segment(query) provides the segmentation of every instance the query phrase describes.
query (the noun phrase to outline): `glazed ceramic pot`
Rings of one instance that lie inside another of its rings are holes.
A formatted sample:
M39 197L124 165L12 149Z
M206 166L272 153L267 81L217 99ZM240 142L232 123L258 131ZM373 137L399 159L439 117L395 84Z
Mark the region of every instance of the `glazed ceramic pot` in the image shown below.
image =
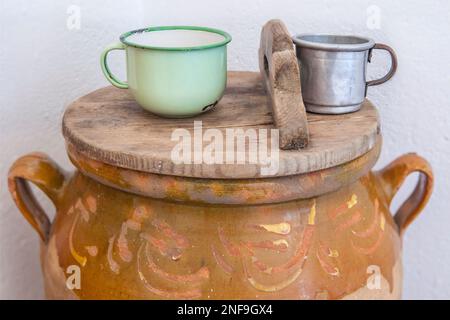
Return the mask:
M15 162L9 173L9 189L20 211L38 233L42 244L42 263L47 297L63 299L316 299L395 298L401 297L402 270L401 253L403 232L423 208L430 196L433 183L431 168L424 159L414 154L405 154L380 171L370 171L380 153L380 142L369 152L345 164L309 173L292 176L256 179L203 179L152 174L125 169L93 160L80 153L69 143L68 153L77 170L69 175L45 155L34 153L22 157ZM391 215L389 208L391 201L404 180L412 172L420 172L417 187L395 215ZM47 194L58 210L52 224L31 193L27 182L32 182ZM79 268L79 288L67 285L74 269Z
M145 109L160 116L172 118L180 118L193 116L212 109L222 97L225 89L227 78L227 45L231 40L231 36L226 32L212 28L181 26L167 26L165 27L154 27L128 32L121 36L121 42L111 45L105 49L101 56L101 66L104 74L108 81L118 88L129 89L137 102ZM111 72L107 62L107 54L113 50L126 50L127 83L117 79Z

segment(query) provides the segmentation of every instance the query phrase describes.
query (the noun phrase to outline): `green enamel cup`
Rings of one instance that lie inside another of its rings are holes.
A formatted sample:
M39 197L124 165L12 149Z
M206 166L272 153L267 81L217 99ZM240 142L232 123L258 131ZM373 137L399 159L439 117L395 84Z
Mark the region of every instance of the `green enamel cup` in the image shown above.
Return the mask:
M160 116L174 118L190 117L212 109L223 96L227 79L227 45L231 40L231 35L221 30L203 27L185 26L165 26L163 27L153 27L127 32L120 37L121 41L106 48L101 55L101 67L106 78L116 87L130 90L136 101L145 109ZM108 53L114 50L126 50L127 83L117 79L111 72L107 62Z

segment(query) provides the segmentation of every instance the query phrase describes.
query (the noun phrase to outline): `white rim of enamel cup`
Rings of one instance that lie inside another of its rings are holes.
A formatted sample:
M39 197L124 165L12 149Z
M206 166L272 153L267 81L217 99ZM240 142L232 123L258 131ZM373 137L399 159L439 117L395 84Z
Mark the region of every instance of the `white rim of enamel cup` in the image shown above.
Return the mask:
M121 42L126 45L144 49L160 50L169 51L181 51L200 50L214 48L224 46L228 44L232 39L231 35L224 31L217 29L207 27L191 26L162 26L158 27L152 27L141 29L136 30L125 33L120 37ZM128 41L128 37L134 34L148 32L166 31L169 30L187 30L200 31L218 34L225 38L221 41L199 46L177 47L172 47L150 46L140 44Z

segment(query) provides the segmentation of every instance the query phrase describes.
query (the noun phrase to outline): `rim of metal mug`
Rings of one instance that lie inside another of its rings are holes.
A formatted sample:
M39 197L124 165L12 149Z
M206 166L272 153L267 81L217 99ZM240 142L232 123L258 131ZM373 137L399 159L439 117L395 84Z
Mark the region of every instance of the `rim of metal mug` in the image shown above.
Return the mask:
M147 49L169 51L183 51L198 50L214 48L224 46L231 42L232 38L230 34L222 30L213 28L196 26L160 26L158 27L151 27L130 31L125 33L120 36L120 40L123 44L134 47L138 48ZM149 32L162 31L166 31L168 30L188 30L201 31L218 34L224 37L223 41L214 42L209 44L197 46L181 47L171 47L149 46L139 44L129 41L127 38L132 35L138 33Z
M352 35L345 35L323 34L315 34L309 33L307 34L301 34L295 35L292 39L297 46L302 47L321 50L328 51L363 51L371 49L375 46L374 40L365 37ZM347 38L356 39L362 42L359 43L342 43L320 42L315 41L306 39L309 37L322 37Z

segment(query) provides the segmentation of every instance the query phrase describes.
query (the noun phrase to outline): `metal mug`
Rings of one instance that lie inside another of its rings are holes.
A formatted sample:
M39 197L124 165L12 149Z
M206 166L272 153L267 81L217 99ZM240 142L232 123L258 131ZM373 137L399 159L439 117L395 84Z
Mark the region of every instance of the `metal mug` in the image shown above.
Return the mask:
M300 65L301 85L304 103L308 112L324 114L340 114L358 111L366 97L367 87L381 84L389 80L395 74L397 66L397 58L393 49L387 45L375 43L372 39L354 36L304 34L295 36L293 40L296 46L297 57ZM371 62L372 49L379 49L388 51L391 57L391 67L388 73L381 79L366 81L367 62Z

